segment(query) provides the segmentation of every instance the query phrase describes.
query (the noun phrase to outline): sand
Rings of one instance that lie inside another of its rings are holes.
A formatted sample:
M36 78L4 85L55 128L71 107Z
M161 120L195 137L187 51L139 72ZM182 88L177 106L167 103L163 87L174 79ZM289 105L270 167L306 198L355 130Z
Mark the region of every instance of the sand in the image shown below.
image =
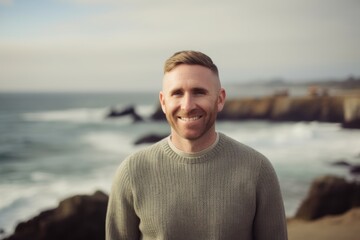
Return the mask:
M289 240L360 240L360 208L355 208L342 215L336 216L327 216L323 218L319 219L315 221L307 221L296 219L288 219L288 230Z

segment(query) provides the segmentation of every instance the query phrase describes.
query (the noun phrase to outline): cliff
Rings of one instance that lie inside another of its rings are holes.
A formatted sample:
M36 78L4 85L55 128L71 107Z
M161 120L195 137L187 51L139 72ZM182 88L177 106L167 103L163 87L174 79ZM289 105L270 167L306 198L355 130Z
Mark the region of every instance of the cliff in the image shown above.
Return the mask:
M246 119L259 119L277 121L311 121L334 122L342 122L344 118L344 110L343 106L344 102L344 98L340 97L292 97L282 96L280 97L274 97L254 98L233 100L229 100L225 105L223 110L219 115L219 119L243 120Z
M300 206L295 215L295 218L307 220L313 220L321 218L328 215L335 215L342 214L353 208L357 208L360 207L360 183L355 181L349 182L343 178L335 176L324 176L314 180L309 190L307 197L303 201Z
M230 99L226 101L224 108L218 115L218 120L229 120L233 121L244 120L258 120L281 121L311 121L328 122L341 123L343 127L350 128L360 128L360 95L341 95L339 96L304 96L300 97L278 96L272 96L257 98ZM152 116L152 120L166 120L160 106Z

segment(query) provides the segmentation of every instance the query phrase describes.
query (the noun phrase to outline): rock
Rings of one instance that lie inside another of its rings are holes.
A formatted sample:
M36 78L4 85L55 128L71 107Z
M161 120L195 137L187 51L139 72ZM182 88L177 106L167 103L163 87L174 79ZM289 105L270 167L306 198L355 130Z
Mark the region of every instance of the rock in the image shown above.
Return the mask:
M290 98L284 97L276 98L274 101L273 108L271 109L270 120L281 121L311 121L334 122L343 122L343 98L339 97L312 97L306 96L308 97L296 97Z
M164 112L163 112L161 107L160 104L159 104L156 110L151 116L150 118L155 121L161 121L166 120L166 116L165 116Z
M257 119L277 121L312 121L335 122L343 122L343 97L332 97L328 96L318 97L311 97L307 96L303 97L275 96L270 97L238 99L228 100L225 104L224 109L218 114L218 118L222 120L236 120Z
M106 116L106 118L114 118L121 117L129 115L133 117L134 122L142 121L144 119L139 115L137 114L134 107L133 106L129 106L120 111L115 109L114 108L110 109L109 113Z
M308 220L314 220L322 217L328 215L335 215L344 213L350 209L356 207L360 207L360 184L357 182L348 182L343 178L338 177L334 176L326 176L317 179L313 182L309 191L308 195L301 204L298 210L295 215L295 218L298 218Z
M349 97L345 99L344 104L344 121L342 125L345 128L360 128L360 97Z
M331 164L334 166L347 167L349 171L349 173L355 177L355 179L360 176L360 164L352 164L348 162L345 160L340 160L333 163Z
M136 140L134 144L137 145L147 143L154 143L168 136L169 136L169 134L165 135L149 134L150 135L146 135L142 137L137 140Z
M274 97L265 97L263 98L250 98L244 99L238 100L240 99L234 99L226 101L224 107L222 111L218 113L218 119L223 120L234 120L257 119L268 119L274 102Z
M343 160L339 160L337 161L336 161L332 163L331 164L331 165L336 166L341 166L348 167L352 166L351 163L347 162L349 161Z
M344 112L345 110L344 103L347 97L341 96L316 96L290 97L286 95L279 96L271 96L255 98L230 99L226 101L223 110L218 113L218 120L253 120L288 121L309 121L332 122L342 123L344 120ZM353 106L354 104L347 103L347 112L351 109L355 109L352 113L354 112L351 123L353 127L357 127L356 123L360 118L357 114L358 108ZM153 120L167 120L159 104L157 109L150 118Z
M350 173L354 175L360 175L360 165L354 165L350 167Z
M59 206L57 208L45 211L28 221L18 224L13 235L6 238L3 240L29 240L33 239L40 240L77 240L81 239L92 240L100 240L105 238L105 220L108 200L108 196L102 192L98 191L91 195L79 195L68 198L60 202Z

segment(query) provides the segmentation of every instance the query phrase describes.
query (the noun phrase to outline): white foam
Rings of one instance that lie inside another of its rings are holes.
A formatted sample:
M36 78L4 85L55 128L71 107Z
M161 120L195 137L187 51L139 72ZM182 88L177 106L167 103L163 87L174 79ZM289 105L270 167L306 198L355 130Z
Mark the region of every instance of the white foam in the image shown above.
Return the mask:
M128 154L132 151L133 147L131 141L129 141L129 137L121 134L117 134L113 132L108 132L105 131L101 132L92 132L87 134L82 137L82 139L85 143L89 144L94 148L100 151L104 151L109 153L118 154Z
M51 111L26 113L22 116L24 116L25 120L31 121L54 122L61 122L84 123L105 123L128 124L133 122L132 116L126 116L115 118L106 118L106 116L110 110L107 108L78 108L76 109L70 109ZM150 117L156 109L156 107L152 105L137 105L136 108L136 112L145 119ZM125 106L120 106L115 108L122 110Z
M32 172L31 175L31 179L36 182L40 182L47 181L51 180L54 176L54 175L44 172L43 172L35 171L37 172Z
M286 123L272 124L261 122L256 123L239 123L239 127L234 129L232 125L223 125L225 133L241 142L249 145L260 151L270 158L275 162L281 162L289 164L293 164L297 162L305 163L306 162L323 164L323 161L330 161L339 158L350 158L358 154L360 143L360 131L350 131L342 129L338 124L308 123ZM227 128L231 126L233 128Z
M79 194L92 194L96 190L109 191L112 176L115 169L114 167L112 172L104 173L103 170L92 175L73 177L68 178L64 176L40 183L32 183L31 186L14 184L8 185L1 184L0 192L7 192L0 199L0 208L1 212L0 223L0 227L8 233L13 232L15 226L18 222L32 218L44 210L54 208L58 205L59 201L71 196Z
M65 122L84 123L95 123L102 122L106 115L106 109L96 109L81 108L77 109L72 109L52 111L41 112L29 113L24 114L24 117L26 120L33 121Z
M134 108L136 108L136 112L141 116L145 118L149 118L156 110L158 106L153 104L149 105L138 105Z

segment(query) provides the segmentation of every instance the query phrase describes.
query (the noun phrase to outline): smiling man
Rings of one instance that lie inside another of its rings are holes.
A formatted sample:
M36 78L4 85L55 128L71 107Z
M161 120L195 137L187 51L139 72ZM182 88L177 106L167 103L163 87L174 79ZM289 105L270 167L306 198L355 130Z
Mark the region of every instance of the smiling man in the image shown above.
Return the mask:
M215 123L217 112L222 110L225 99L225 90L221 88L219 78L211 69L200 65L195 65L183 64L176 66L169 66L168 62L163 81L163 90L160 94L160 102L163 110L171 127L171 139L173 144L178 148L189 153L201 151L214 143L217 135L215 131Z
M287 239L286 223L282 198L276 174L268 159L255 150L230 138L224 134L216 132L215 125L217 114L224 106L226 95L225 91L221 86L217 67L207 55L194 51L184 51L176 53L165 62L163 84L163 88L159 95L160 104L171 127L171 135L149 147L133 154L122 162L116 174L110 195L106 223L106 240L128 239L161 240L165 239L178 240L231 240L235 239L250 240L282 240Z

